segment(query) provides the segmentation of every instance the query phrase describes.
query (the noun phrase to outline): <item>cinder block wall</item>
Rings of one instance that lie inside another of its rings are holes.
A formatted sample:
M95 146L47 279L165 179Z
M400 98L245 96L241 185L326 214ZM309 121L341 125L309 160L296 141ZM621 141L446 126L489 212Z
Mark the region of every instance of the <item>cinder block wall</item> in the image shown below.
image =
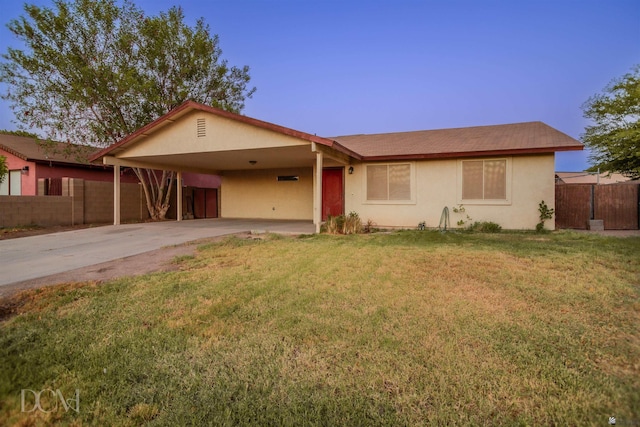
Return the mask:
M84 201L85 221L88 223L108 223L113 221L113 184L108 182L86 181L84 191Z
M72 225L84 224L84 180L77 178L62 178L62 196L70 196L72 200L71 221Z
M0 196L0 227L11 227L31 225L35 224L43 226L68 225L72 225L72 197L58 196Z
M113 219L113 184L108 182L88 181L76 178L63 178L62 187L62 196L0 196L0 227L11 227L31 225L38 225L42 226L111 223ZM121 221L145 220L149 218L143 190L141 184L127 183L121 183Z

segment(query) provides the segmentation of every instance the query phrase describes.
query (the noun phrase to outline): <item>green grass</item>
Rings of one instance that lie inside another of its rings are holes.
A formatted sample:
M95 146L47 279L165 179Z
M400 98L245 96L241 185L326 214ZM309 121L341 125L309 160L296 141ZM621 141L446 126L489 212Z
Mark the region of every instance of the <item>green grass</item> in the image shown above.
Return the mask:
M103 284L73 284L24 293L19 315L0 323L0 424L41 425L52 423L86 425L471 425L606 425L609 415L638 424L640 415L640 238L617 239L573 233L519 233L483 234L404 231L385 234L291 238L271 236L262 240L233 238L201 247L198 256L178 258L182 271L125 279ZM80 412L20 413L20 390L60 389L67 396L80 389Z

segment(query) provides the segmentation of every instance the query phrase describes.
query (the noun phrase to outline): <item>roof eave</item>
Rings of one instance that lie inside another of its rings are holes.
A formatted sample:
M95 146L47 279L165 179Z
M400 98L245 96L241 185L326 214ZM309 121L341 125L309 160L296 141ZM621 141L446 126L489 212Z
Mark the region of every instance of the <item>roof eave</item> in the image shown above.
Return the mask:
M363 161L363 156L356 152L346 147L338 142L334 140L330 140L331 142L331 147L342 153L347 155L350 157L359 161Z
M416 154L396 155L362 156L362 161L379 161L402 160L419 160L442 159L458 158L479 157L495 156L514 155L545 154L561 151L579 151L584 149L584 145L577 145L575 146L551 147L500 150L488 150L478 151L456 152Z
M23 160L28 161L33 161L25 155L21 153L16 151L13 149L2 144L0 144L0 149L1 149Z
M111 166L102 164L82 163L66 162L57 160L37 159L31 159L27 160L37 164L50 165L62 166L66 167L87 168L91 169L92 168L98 168L103 167L111 168Z

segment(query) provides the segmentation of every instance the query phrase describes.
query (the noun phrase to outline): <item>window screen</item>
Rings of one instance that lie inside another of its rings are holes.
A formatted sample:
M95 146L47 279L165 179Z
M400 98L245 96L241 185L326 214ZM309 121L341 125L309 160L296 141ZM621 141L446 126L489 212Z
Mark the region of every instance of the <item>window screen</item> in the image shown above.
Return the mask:
M373 166L367 166L367 200L387 200L387 189L388 185L387 172L387 165L377 165Z
M400 165L389 165L388 168L389 195L388 200L411 200L410 177L410 164L402 164Z
M506 199L506 159L462 161L462 199L473 200L502 200Z
M483 199L483 161L465 161L463 164L463 184L462 199Z
M367 165L367 200L372 201L397 200L411 200L411 164L392 164L388 165Z
M484 162L484 199L506 199L506 160L488 160Z

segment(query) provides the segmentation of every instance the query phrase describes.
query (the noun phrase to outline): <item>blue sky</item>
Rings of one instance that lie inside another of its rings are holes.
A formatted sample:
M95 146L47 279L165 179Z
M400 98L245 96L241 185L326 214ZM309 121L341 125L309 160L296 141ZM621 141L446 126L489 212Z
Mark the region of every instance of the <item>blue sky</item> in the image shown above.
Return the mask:
M614 78L629 72L634 64L640 63L640 1L634 0L468 0L436 1L384 0L353 1L285 0L135 0L136 4L152 15L177 4L181 5L190 24L202 16L220 40L223 56L232 65L249 65L257 92L247 102L243 114L299 130L324 136L404 131L497 124L540 120L578 139L589 122L582 117L581 105L591 96L599 92ZM0 34L0 53L18 45L5 24L22 14L22 1L3 0ZM560 171L581 170L587 167L587 151L557 154L556 169ZM0 99L0 128L16 129L8 104ZM49 0L33 0L37 5L51 5Z

